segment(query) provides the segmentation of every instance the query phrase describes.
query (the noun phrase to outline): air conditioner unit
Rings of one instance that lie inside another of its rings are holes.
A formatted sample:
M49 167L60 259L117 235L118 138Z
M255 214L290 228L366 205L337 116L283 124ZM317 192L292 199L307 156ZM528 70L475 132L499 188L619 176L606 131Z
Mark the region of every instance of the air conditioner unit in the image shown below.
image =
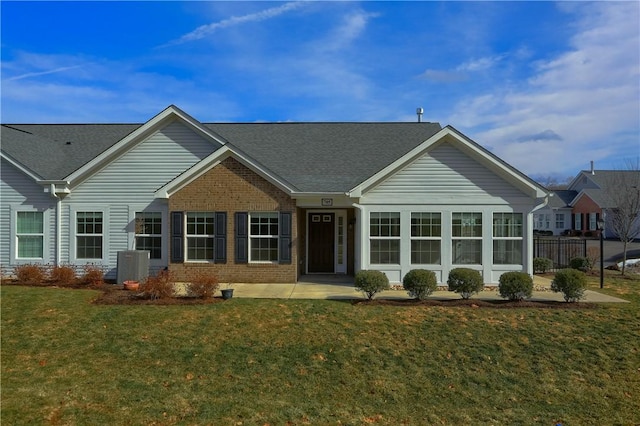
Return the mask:
M150 251L146 250L130 250L128 251L122 251L118 252L117 263L117 283L121 284L125 281L129 280L141 282L147 278L149 274Z

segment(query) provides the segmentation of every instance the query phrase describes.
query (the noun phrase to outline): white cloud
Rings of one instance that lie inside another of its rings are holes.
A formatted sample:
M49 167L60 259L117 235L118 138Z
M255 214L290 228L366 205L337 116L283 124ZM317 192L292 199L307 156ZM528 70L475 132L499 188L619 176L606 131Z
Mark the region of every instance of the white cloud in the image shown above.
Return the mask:
M299 8L304 5L304 2L290 2L283 5L262 10L258 12L240 16L233 16L226 19L201 26L177 39L160 47L163 47L180 44L201 39L206 37L218 30L248 23L253 22L257 22L271 19L283 14Z
M571 39L571 50L536 64L536 74L521 87L510 87L461 101L450 119L452 123L459 123L466 127L465 132L484 145L491 145L496 154L528 174L551 173L580 168L591 160L610 160L618 156L623 157L627 148L639 150L638 138L640 115L640 42L638 25L639 9L637 2L621 3L600 2L570 9L577 14L576 33ZM564 140L536 140L525 142L527 135L539 134L549 128ZM635 136L629 134L629 129L635 129Z

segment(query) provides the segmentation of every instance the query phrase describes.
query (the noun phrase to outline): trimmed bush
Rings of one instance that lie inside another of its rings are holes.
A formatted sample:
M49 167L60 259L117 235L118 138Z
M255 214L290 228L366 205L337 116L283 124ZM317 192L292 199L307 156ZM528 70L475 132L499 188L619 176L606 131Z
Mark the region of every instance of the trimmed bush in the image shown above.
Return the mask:
M57 285L62 285L62 286L74 284L76 281L76 276L75 269L70 266L54 266L50 272L50 278L52 282Z
M570 268L578 270L583 272L587 272L592 269L592 265L589 259L585 257L575 257L570 260Z
M553 268L553 262L551 259L539 257L537 257L533 259L533 265L534 273L545 273Z
M435 273L432 271L421 269L412 269L403 277L403 286L411 297L421 300L425 299L437 289L437 279Z
M14 272L16 276L18 282L22 284L40 284L44 282L46 274L44 266L37 264L27 264L23 265L15 266Z
M201 273L191 279L191 282L187 286L189 293L199 298L204 299L209 299L213 297L219 286L218 280L216 276L211 274Z
M551 284L551 290L555 292L562 292L566 302L576 302L583 298L587 283L585 273L574 269L564 269L557 272Z
M373 300L374 295L384 290L388 290L390 287L388 278L383 272L372 270L361 270L355 274L354 281L355 288L365 294L369 300Z
M501 297L511 300L519 301L531 297L533 289L533 280L531 276L524 272L516 271L512 271L501 274L499 281L499 293Z
M468 299L474 294L482 290L484 286L483 280L481 275L478 271L467 268L455 268L450 271L447 282L449 291L453 291L460 294L463 299Z
M143 296L153 300L160 299L165 299L173 297L174 293L174 280L171 274L167 269L159 272L156 276L151 276L147 277L140 287Z

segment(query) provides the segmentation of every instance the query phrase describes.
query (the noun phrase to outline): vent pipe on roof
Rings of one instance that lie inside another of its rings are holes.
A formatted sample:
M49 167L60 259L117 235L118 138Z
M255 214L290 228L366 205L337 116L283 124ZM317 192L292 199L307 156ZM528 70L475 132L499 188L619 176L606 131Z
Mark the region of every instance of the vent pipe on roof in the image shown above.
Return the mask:
M594 175L595 175L594 161L592 161L594 160L590 161L591 169L591 174Z
M422 122L422 116L424 111L423 108L419 107L416 110L417 115L418 117L418 121L419 123Z

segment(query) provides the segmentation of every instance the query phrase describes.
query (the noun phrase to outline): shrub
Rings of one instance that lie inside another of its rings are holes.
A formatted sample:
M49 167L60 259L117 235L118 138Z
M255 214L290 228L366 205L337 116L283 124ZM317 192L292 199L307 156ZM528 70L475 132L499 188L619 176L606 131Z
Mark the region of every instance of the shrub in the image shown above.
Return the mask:
M204 299L209 299L213 297L219 286L218 280L216 276L211 274L201 273L193 277L190 282L187 286L188 291L193 295L199 298Z
M45 279L45 270L44 266L36 264L27 264L21 265L15 267L14 271L18 282L24 284L38 284L42 283Z
M368 299L371 300L378 293L384 290L388 290L390 287L388 278L383 272L372 270L361 270L355 274L354 281L355 288L360 291L364 292Z
M501 274L499 281L499 293L501 297L511 300L520 300L531 297L533 289L533 280L531 276L524 272L516 271L512 271Z
M104 273L101 267L93 264L83 266L83 273L79 280L79 283L92 286L100 286L104 284Z
M551 290L555 292L562 292L564 296L564 300L567 302L576 302L583 298L586 287L586 275L582 272L575 269L564 269L557 272L551 284Z
M50 278L53 283L59 285L69 285L73 284L76 280L76 276L75 269L70 266L54 266L50 272Z
M159 272L156 276L150 276L145 279L140 288L140 289L144 296L152 300L159 299L164 299L173 297L174 293L174 281L171 273L167 269Z
M453 291L460 294L463 299L469 299L473 294L482 290L484 285L482 277L478 271L467 268L455 268L450 271L447 282L449 291Z
M432 271L421 269L410 270L403 278L403 286L410 296L422 300L426 298L434 292L437 288L437 281L435 273Z
M533 259L533 265L534 273L545 273L551 269L553 268L553 262L551 259L539 257L537 257Z
M592 265L589 259L585 257L575 257L570 260L570 268L575 269L583 272L587 272L592 269Z

